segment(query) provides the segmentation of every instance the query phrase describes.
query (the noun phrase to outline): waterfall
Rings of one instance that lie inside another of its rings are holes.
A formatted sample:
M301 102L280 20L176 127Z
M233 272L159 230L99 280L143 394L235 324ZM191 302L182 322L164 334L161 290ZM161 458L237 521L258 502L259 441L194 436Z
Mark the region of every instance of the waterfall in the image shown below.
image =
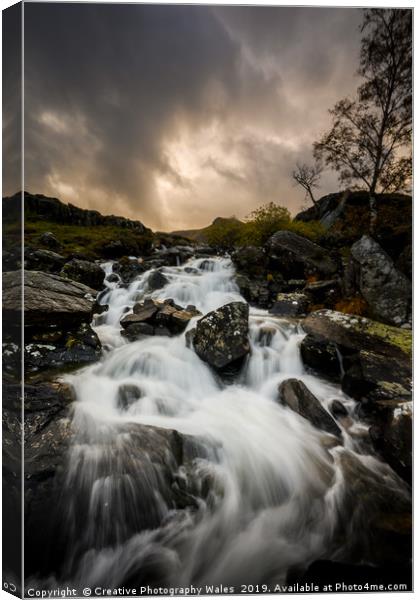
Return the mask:
M185 344L185 333L171 338L156 336L129 343L120 336L119 320L147 295L159 300L170 298L182 306L193 305L204 314L231 301L244 301L234 281L234 269L229 258L190 259L186 264L161 269L168 282L161 290L149 291L147 283L152 271L142 273L126 288L112 272L112 263L104 264L107 282L99 302L109 305L108 311L97 317L93 326L107 349L101 362L66 377L76 389L73 423L75 438L70 453L63 508L69 550L62 579L85 585L167 584L174 585L205 584L232 585L282 583L290 569L303 566L329 552L340 516L343 486L338 457L340 451L359 452L356 440L344 430L341 445L332 443L329 436L277 401L278 384L291 376L302 380L327 411L333 398L345 404L356 429L355 403L337 386L305 372L298 349L304 333L297 322L272 316L266 311L250 308L250 354L235 382L225 383ZM174 431L189 439L189 457L180 465L176 460ZM383 464L374 458L357 454L369 470L388 474ZM170 499L174 489L185 498L185 508L174 508Z

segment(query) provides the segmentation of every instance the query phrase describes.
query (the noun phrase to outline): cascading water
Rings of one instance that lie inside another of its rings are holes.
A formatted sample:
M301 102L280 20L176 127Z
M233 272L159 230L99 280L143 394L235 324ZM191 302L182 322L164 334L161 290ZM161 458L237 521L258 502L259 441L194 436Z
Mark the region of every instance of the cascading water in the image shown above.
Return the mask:
M298 349L304 334L297 323L274 317L261 310L250 308L250 354L234 384L224 382L185 344L185 333L171 338L156 336L129 343L120 336L119 319L148 294L157 299L171 298L180 306L194 305L204 314L232 301L244 301L234 281L234 270L229 258L191 259L186 265L162 269L169 282L161 289L149 294L147 282L151 272L143 273L126 289L112 273L111 262L104 265L109 280L100 301L110 309L96 319L95 329L107 350L101 362L68 377L77 393L73 423L75 438L70 455L63 505L65 534L69 550L61 579L84 585L161 584L174 585L230 585L284 583L289 569L303 567L316 558L340 554L335 534L341 514L345 485L340 468L339 453L359 451L356 433L363 429L354 416L354 402L343 394L339 387L305 372ZM277 401L278 384L292 376L304 382L327 410L332 400L338 398L349 410L348 431L343 430L341 444ZM357 455L368 470L382 473L389 485L400 486L388 468L372 456ZM177 438L178 431L189 448L178 460L175 450ZM174 488L184 505L172 501Z

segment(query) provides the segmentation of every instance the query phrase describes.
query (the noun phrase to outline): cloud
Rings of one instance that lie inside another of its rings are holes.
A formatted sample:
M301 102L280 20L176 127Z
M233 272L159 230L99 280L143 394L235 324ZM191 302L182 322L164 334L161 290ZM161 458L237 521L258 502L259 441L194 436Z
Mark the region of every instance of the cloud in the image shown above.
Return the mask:
M300 205L303 195L292 185L289 175L295 161L310 157L312 142L328 124L327 109L342 95L356 88L355 72L359 42L360 11L353 9L306 9L156 5L40 4L25 4L26 61L25 66L26 190L54 195L83 206L138 218L154 228L167 230L204 225L220 214L237 214L240 218L265 201L279 201L295 211Z

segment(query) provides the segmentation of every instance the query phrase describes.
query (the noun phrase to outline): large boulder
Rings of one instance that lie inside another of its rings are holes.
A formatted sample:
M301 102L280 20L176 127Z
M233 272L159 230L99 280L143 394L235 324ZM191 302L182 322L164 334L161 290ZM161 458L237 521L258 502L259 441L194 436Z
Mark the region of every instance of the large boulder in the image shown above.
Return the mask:
M195 329L190 332L188 338L199 357L217 370L222 370L230 366L240 364L250 350L250 345L248 337L248 326L249 306L242 302L231 302L214 311L210 312L198 321Z
M351 249L351 254L359 268L359 283L361 294L368 303L372 314L376 318L390 324L399 326L411 320L411 307L412 297L411 283L405 275L396 269L393 261L377 242L365 234L361 239L354 244Z
M303 237L289 231L278 231L269 239L266 245L270 265L281 273L286 279L299 278L305 278L311 275L316 275L326 279L332 277L337 272L337 264L331 259L330 254L327 250Z
M84 284L91 288L98 290L102 289L104 285L105 273L101 267L95 263L89 261L76 259L74 258L65 264L61 272L63 276Z
M336 436L340 437L341 433L340 428L332 417L305 385L304 383L296 379L289 379L282 382L278 389L278 401L309 421L315 427L323 430Z
M55 275L36 271L24 271L24 311L25 327L39 326L43 327L51 325L68 326L76 326L85 321L91 322L96 292L83 284ZM21 271L3 273L3 279L5 291L3 298L3 310L6 318L16 319L21 309Z
M331 310L325 309L311 313L302 323L304 330L313 336L325 339L337 345L357 352L361 349L392 357L397 357L403 360L409 360L412 349L412 336L411 331L386 325L363 317L347 314Z

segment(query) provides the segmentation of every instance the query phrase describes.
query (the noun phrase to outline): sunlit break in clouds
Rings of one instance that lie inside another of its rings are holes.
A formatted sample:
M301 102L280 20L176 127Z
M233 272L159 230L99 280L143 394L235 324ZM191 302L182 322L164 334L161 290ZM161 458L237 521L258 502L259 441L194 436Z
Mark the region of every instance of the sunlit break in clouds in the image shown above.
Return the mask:
M355 93L358 81L356 76L362 15L359 9L126 5L26 3L25 8L25 64L26 190L53 196L80 206L139 219L150 227L166 231L205 226L218 216L243 216L270 200L286 206L295 213L305 200L301 191L293 186L290 174L296 162L311 159L312 144L329 125L328 109L342 96ZM336 191L338 186L333 174L324 175L322 192ZM4 187L4 194L15 193L11 182Z

